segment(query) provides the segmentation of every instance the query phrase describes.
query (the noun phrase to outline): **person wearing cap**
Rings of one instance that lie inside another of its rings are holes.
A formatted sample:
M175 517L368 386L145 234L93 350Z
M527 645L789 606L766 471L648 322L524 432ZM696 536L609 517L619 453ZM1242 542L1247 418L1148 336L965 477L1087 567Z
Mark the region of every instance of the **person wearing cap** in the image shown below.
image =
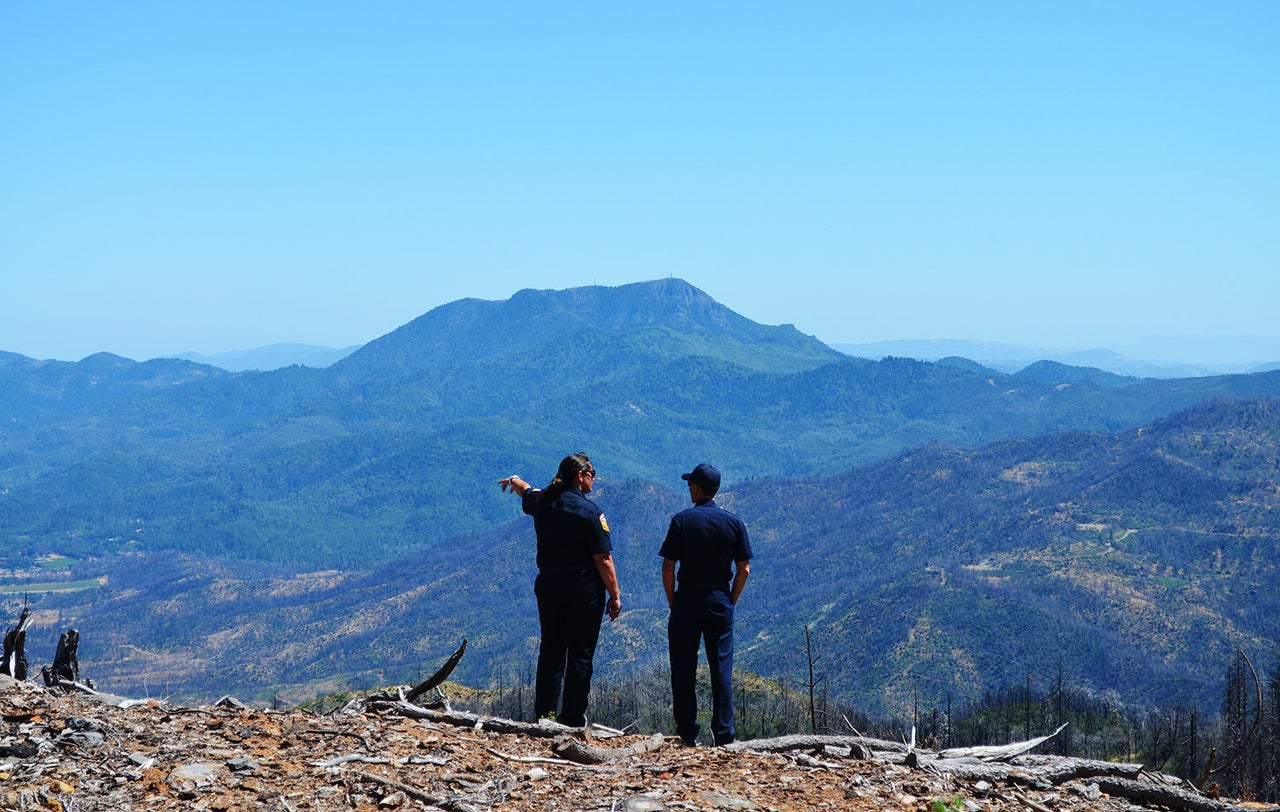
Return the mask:
M615 620L621 612L620 588L611 554L610 531L606 517L586 495L592 491L596 472L587 455L576 453L563 458L553 481L544 489L534 488L518 475L498 480L503 491L510 490L521 497L523 511L533 517L537 544L535 587L541 633L535 685L535 712L538 719L551 717L560 702L556 722L575 727L585 726L594 655L604 614Z
M662 579L670 611L668 631L673 710L677 733L686 745L695 746L699 732L695 686L699 643L704 640L711 675L712 709L711 725L714 745L732 744L735 737L732 689L734 607L738 603L748 579L752 552L746 527L738 517L716 505L714 498L720 487L721 475L715 467L703 462L681 477L687 482L692 507L674 515L659 553L663 558Z

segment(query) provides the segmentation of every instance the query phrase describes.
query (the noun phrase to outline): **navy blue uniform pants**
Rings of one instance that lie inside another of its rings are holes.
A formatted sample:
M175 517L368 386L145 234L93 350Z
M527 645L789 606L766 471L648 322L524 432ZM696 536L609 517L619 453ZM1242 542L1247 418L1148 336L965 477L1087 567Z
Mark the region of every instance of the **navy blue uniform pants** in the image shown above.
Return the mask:
M557 721L570 726L585 725L585 715L593 670L593 660L603 617L605 590L594 568L584 568L572 570L543 570L535 581L541 636L535 687L535 711L538 718L548 717L560 706Z
M669 651L674 716L678 735L687 743L694 743L700 729L697 722L696 675L699 644L704 642L711 678L713 739L716 745L731 743L735 735L732 690L733 650L733 609L728 592L723 589L693 589L682 587L676 591L668 626Z

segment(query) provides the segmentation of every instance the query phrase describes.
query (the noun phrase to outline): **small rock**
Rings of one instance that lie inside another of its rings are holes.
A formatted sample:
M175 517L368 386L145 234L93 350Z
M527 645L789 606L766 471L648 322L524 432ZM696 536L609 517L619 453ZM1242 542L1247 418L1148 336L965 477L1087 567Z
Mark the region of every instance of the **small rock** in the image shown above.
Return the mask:
M407 800L406 795L400 791L396 791L384 797L378 802L378 807L383 808L397 808L403 805Z
M70 795L75 793L74 787L58 779L53 779L50 783L48 788L53 793L61 795Z
M531 781L540 781L549 777L550 775L546 770L540 767L534 767L524 774L526 778Z
M67 729L60 734L56 743L60 745L74 745L80 747L87 748L100 746L105 743L105 738L102 733L94 731L78 731Z
M209 762L197 762L181 765L172 770L166 779L166 783L175 790L182 792L211 785L222 768L220 764Z
M226 762L226 766L234 772L257 772L260 768L260 764L256 761L247 757L238 757L230 759Z
M77 731L100 731L102 728L101 724L95 720L81 717L72 717L67 720L67 725L69 729Z

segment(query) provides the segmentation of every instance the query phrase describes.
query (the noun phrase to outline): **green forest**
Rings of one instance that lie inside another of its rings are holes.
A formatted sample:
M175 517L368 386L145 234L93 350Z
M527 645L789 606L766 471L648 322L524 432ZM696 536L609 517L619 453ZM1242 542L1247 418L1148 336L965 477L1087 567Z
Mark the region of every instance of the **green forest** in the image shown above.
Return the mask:
M1103 698L1141 720L1172 708L1176 738L1199 745L1219 734L1224 676L1239 651L1263 658L1276 647L1280 521L1280 372L1174 380L1139 380L1047 363L1010 376L959 360L851 359L790 328L753 324L677 279L626 287L522 292L504 302L460 301L429 312L327 368L239 374L174 359L137 362L102 353L71 365L0 353L0 579L12 618L26 601L36 615L28 650L47 661L61 630L79 628L92 677L122 693L202 698L232 693L292 702L412 678L467 638L473 643L458 679L505 697L536 646L531 565L532 527L495 481L514 472L541 485L568 451L587 450L600 473L594 497L608 516L628 610L606 630L597 659L602 701L662 668L665 613L655 553L670 515L685 505L678 475L698 461L713 461L727 476L719 501L747 521L758 557L740 615L738 661L765 686L742 701L761 731L795 723L788 692L798 690L806 632L824 659L824 721L905 719L940 742L1025 730L980 708L1087 707ZM1060 736L1091 736L1106 726L1080 720ZM1129 734L1131 753L1154 736Z

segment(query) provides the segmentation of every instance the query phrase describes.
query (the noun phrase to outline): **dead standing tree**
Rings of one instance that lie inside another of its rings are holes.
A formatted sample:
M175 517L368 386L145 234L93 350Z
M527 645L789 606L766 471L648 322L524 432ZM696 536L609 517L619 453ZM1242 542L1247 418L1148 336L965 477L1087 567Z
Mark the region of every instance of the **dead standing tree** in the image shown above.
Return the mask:
M807 623L804 627L806 646L806 656L808 668L808 677L807 686L808 692L810 728L813 735L818 733L817 711L815 705L815 691L817 684L821 682L823 677L815 678L814 667L817 661L813 653L810 629Z
M71 629L60 636L52 666L42 667L41 673L46 686L51 687L65 683L76 684L80 682L80 672L77 653L79 640L79 634L77 630ZM93 687L91 681L88 687Z
M1215 766L1217 748L1211 748L1205 767L1195 785L1198 790L1205 791L1207 782L1210 777L1221 774L1231 768L1244 756L1258 729L1262 718L1263 705L1261 684L1256 671L1248 657L1242 649L1237 651L1247 666L1253 678L1256 696L1255 703L1255 716L1253 724L1239 742L1236 750L1226 762L1219 766ZM1212 786L1210 795L1214 793Z
M33 619L25 600L18 622L5 635L4 640L3 661L0 665L0 673L8 675L19 681L26 680L28 668L24 647L27 630Z

